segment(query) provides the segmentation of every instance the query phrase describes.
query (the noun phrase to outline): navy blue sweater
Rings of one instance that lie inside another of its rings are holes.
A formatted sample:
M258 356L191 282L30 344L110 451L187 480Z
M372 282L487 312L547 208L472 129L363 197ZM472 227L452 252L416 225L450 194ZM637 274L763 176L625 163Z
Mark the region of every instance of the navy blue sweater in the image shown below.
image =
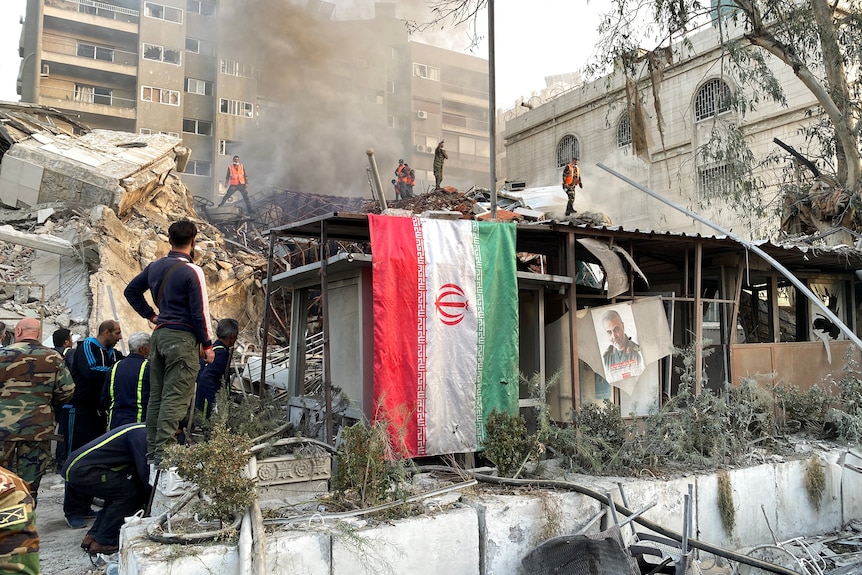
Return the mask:
M108 413L108 426L110 430L125 424L145 421L146 411L150 393L149 361L138 353L131 353L128 357L116 363L107 376L101 394L101 407Z
M146 457L146 426L142 423L134 423L119 427L104 434L76 450L68 457L60 474L68 481L71 475L88 472L95 470L116 471L122 469L134 474L141 482L142 486L148 485L149 469Z
M124 292L125 297L135 311L144 318L156 323L156 329L167 328L195 333L199 343L206 349L212 346L212 330L206 285L203 271L200 267L193 264L189 255L176 251L170 251L168 255L151 263L129 283ZM180 262L179 266L172 271L161 294L161 302L156 302L164 277ZM146 300L144 294L148 291L159 310L158 316L153 308Z

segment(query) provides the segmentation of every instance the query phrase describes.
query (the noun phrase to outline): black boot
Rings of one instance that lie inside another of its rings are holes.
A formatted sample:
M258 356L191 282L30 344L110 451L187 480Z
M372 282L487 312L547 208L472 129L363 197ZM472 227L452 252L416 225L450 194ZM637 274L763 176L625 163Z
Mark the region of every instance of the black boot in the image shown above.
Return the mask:
M574 213L575 212L573 208L573 202L572 200L568 200L566 208L565 215L568 216Z

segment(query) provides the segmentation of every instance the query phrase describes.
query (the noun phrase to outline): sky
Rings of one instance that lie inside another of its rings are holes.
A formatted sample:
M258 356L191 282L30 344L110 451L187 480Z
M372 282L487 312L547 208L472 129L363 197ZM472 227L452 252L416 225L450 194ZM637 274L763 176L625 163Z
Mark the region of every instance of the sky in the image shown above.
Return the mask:
M596 31L600 14L606 11L612 0L534 0L526 10L523 0L495 0L496 74L496 95L498 108L510 108L519 97L528 98L532 93L545 87L544 76L579 71L592 54L597 36ZM3 9L0 13L0 100L17 101L16 82L20 61L17 53L21 27L18 21L25 12L26 0L2 0ZM449 48L466 50L469 42L465 34L455 34L446 38ZM473 54L482 57L487 57L487 43L483 43ZM342 15L350 12L337 6L349 0L335 0L337 14ZM488 14L482 13L480 21L485 32ZM433 36L439 38L447 32L438 32Z

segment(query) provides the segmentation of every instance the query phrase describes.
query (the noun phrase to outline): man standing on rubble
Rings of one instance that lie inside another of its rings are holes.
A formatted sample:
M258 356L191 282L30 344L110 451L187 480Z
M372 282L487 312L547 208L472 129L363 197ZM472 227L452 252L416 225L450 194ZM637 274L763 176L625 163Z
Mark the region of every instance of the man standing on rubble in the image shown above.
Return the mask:
M218 207L222 207L236 191L240 192L244 200L248 210L249 217L254 213L247 191L247 187L248 179L246 170L240 160L239 156L234 156L232 162L228 167L226 175L225 183L227 190Z
M118 322L113 320L105 320L99 326L97 336L85 338L76 348L71 364L71 373L75 383L75 390L71 402L72 407L69 413L69 431L67 436L68 450L75 450L104 433L106 429L105 417L100 405L101 392L106 376L114 365L122 356L114 347L122 338L121 328ZM91 506L93 501L93 497L77 492L67 484L65 492L63 507L67 525L75 530L86 527L86 519L94 516Z
M441 189L444 161L448 159L448 155L444 147L444 140L441 140L438 144L435 149L433 167L433 171L435 179L435 189L437 190Z
M567 216L574 213L573 204L575 197L576 187L583 188L580 170L578 164L578 158L573 158L564 168L562 176L562 186L564 191L566 191L568 198L565 214Z
M128 337L130 355L114 364L106 378L100 398L102 408L106 412L108 429L114 429L124 424L144 422L150 393L150 375L148 358L151 350L149 333L137 332Z
M403 159L398 159L398 166L394 172L396 176L397 182L396 186L398 191L396 199L400 198L402 199L406 198L406 185L405 181L406 175L406 165Z
M41 328L39 321L34 318L26 318L19 321L15 328L16 342L0 350L0 466L14 472L29 484L33 498L35 502L40 482L47 468L50 457L50 437L55 427L55 413L73 394L74 382L60 355L53 350L40 344Z
M160 463L166 446L174 441L180 421L187 416L194 394L195 379L199 369L199 359L202 353L205 363L213 363L212 332L206 284L203 270L193 263L193 258L197 228L192 221L182 220L172 224L169 229L170 252L164 257L150 264L130 282L124 292L126 299L139 315L156 324L151 340L150 367L150 398L146 416L147 454L156 465ZM150 292L152 300L159 309L158 314L144 297L146 290Z

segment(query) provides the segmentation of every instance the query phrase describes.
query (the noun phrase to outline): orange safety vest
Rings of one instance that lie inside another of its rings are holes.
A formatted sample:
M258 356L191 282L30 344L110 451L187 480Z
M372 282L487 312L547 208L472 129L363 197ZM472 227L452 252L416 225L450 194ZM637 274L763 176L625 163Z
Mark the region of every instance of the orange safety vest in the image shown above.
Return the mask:
M411 186L416 184L415 183L415 173L413 170L409 170L404 177L404 180L406 184Z
M229 181L230 185L242 185L246 184L245 172L244 171L244 166L241 164L234 166L234 164L230 164L229 167L230 180Z
M578 183L580 179L579 170L579 166L569 163L564 170L564 183L567 185L572 185L573 182Z

